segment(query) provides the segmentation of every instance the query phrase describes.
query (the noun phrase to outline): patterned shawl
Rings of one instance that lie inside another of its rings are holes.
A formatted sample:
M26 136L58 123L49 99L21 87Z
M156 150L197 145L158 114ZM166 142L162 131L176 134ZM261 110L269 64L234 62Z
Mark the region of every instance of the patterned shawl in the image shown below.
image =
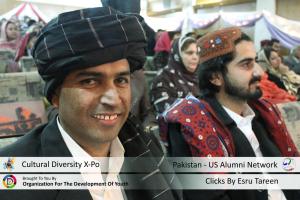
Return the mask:
M178 98L183 98L189 94L193 94L194 96L198 96L200 92L199 93L197 74L189 72L185 67L182 61L180 51L179 42L180 38L174 41L169 59L168 65L158 73L158 76L154 78L153 82L151 86L150 99L153 104L154 104L155 108L158 113L162 113L166 109Z

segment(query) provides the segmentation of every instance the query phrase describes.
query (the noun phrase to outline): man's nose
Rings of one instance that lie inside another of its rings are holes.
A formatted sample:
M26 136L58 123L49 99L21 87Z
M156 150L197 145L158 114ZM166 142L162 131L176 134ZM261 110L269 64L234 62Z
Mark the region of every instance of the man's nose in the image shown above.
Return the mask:
M116 89L114 88L110 88L106 90L100 98L100 103L103 104L107 105L114 106L120 103L121 99L120 101L119 95Z
M197 53L193 53L193 59L199 59L199 55Z
M255 63L254 65L254 69L253 74L255 76L260 76L260 77L264 74L264 70L262 68L259 64Z

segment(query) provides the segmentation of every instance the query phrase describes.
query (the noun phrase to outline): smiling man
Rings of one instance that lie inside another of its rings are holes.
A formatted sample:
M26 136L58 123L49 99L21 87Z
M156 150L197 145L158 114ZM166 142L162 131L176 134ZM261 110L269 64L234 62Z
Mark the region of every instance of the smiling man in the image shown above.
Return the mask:
M71 134L72 138L78 143L91 155L95 157L104 157L108 155L110 147L112 141L118 142L118 135L122 127L127 120L130 108L130 68L127 59L122 59L116 61L84 69L76 70L69 73L55 95L53 96L52 101L53 105L59 108L59 123L66 132Z
M34 190L4 191L0 192L1 199L48 200L58 199L87 200L166 199L164 200L181 199L180 192L170 190L177 183L173 175L165 175L160 171L169 171L167 163L164 159L159 143L151 134L144 134L142 129L129 113L131 97L130 80L130 73L143 67L145 59L144 49L147 39L143 28L144 22L140 16L123 14L108 7L86 9L63 13L51 21L45 26L35 44L32 54L41 76L45 82L45 94L47 98L58 110L58 116L46 124L35 129L11 145L0 151L0 156L51 157L78 157L97 162L96 157L108 157L108 164L101 167L101 171L93 177L95 181L118 182L124 178L129 184L133 183L139 186L139 190L133 190L119 186L112 190L108 187L97 189L89 187L85 190L46 190L40 191ZM133 172L141 172L134 176L119 173L123 170ZM123 157L132 157L135 158L125 165ZM148 160L146 164L141 163L140 158ZM154 183L160 184L158 188L153 189ZM117 161L111 157L118 157Z
M169 153L173 156L218 157L263 157L300 156L289 134L276 106L264 99L260 99L262 92L259 85L263 72L259 65L255 62L256 53L253 42L246 34L242 33L240 29L235 27L231 27L209 33L201 38L198 42L200 50L200 64L198 73L199 87L202 94L200 98L190 96L178 102L163 114L161 118L161 130L168 130L162 133L163 138L169 145ZM214 199L233 200L294 200L299 199L299 191L265 190L219 190L214 192L208 191L192 191L186 192L190 199L202 199L210 200Z

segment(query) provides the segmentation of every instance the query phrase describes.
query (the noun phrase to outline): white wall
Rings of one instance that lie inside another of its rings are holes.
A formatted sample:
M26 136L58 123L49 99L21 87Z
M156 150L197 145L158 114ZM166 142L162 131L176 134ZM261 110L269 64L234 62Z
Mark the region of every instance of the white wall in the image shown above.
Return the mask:
M101 0L22 0L20 1L26 2L30 2L37 6L46 16L51 19L55 17L59 14L63 12L64 12L90 7L94 7L101 6Z
M254 39L256 50L259 50L260 48L260 41L266 39L270 39L271 37L271 36L263 20L260 20L256 23L255 28L255 41ZM256 6L256 10L259 12L263 12L261 11L266 10L268 11L272 14L276 14L276 0L257 0Z
M225 12L238 12L255 11L256 9L256 3L252 2L254 3L247 3L236 5L217 6L215 7L202 9L198 9L197 12L198 13L212 13L221 11L221 10Z
M198 9L197 12L198 14L215 13L220 12L218 11L227 12L251 12L256 11L256 3L254 2L250 2L252 3L245 3L237 5L215 6L217 7L215 7L202 9ZM233 25L228 24L221 19L212 26L206 29L201 31L202 34L207 32L212 31L225 27L231 26ZM246 27L241 29L244 32L252 38L254 39L254 28L252 27Z
M142 9L141 15L145 18L146 22L155 30L160 29L170 30L174 30L179 27L178 26L180 22L184 17L185 16L183 12L178 12L165 15L157 17L148 17L146 14L146 9L144 10ZM198 9L196 13L215 13L220 11L221 10L225 12L231 12L240 11L238 12L255 11L256 9L256 3L243 3L245 4L234 5L220 6L209 8L202 9ZM217 24L210 28L214 28L222 26L222 23L217 22ZM253 30L251 34L253 36L254 32Z

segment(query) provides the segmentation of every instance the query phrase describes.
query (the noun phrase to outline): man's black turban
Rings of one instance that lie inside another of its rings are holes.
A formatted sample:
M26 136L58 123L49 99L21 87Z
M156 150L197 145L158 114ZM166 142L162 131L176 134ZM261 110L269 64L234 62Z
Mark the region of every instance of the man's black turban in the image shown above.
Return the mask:
M32 54L41 76L45 81L45 95L50 102L55 89L61 84L68 73L74 70L91 67L125 58L129 61L131 71L142 68L145 60L145 55L144 48L146 45L146 34L143 28L144 24L143 18L137 15L130 15L124 14L109 7L98 7L85 9L64 13L53 19L44 27L32 50Z

